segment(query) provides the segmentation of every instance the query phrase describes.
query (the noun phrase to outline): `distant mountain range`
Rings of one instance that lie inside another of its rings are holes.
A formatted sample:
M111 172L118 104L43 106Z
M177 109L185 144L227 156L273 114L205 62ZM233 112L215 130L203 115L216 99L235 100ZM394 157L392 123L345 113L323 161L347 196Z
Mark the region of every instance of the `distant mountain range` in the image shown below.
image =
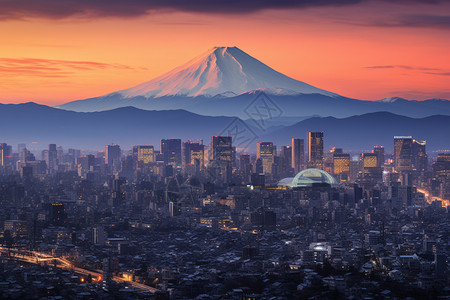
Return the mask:
M215 117L198 115L184 110L160 111L150 111L129 107L120 108L108 111L87 113L67 111L33 103L22 104L0 104L0 137L0 142L6 142L10 144L38 142L35 148L41 149L52 143L68 147L87 149L102 149L106 144L115 143L121 145L123 149L129 149L131 145L142 144L154 145L159 150L160 138L204 139L206 144L210 143L211 135L228 135L227 128L239 119L228 117ZM411 135L418 139L427 139L427 150L449 149L450 116L437 115L424 118L410 118L386 112L377 112L339 119L332 117L312 117L307 119L299 118L301 121L289 126L280 126L276 117L272 122L272 126L264 130L251 130L256 135L250 146L251 151L257 141L272 141L279 145L289 145L291 137L306 138L306 131L324 131L326 148L332 146L341 147L347 150L359 150L370 149L374 145L384 145L388 150L392 150L394 135ZM256 126L251 118L245 124L254 129ZM292 124L293 118L288 120Z
M333 146L349 151L371 150L376 145L383 145L387 151L393 151L393 136L412 136L417 139L427 141L427 150L436 151L438 150L449 149L450 116L437 115L421 118L413 118L397 115L387 112L376 112L344 118L327 117L323 118L317 117L310 118L299 122L293 125L284 127L262 136L259 140L272 141L278 145L288 145L292 137L306 138L306 131L324 131L324 138L325 148L328 149Z
M218 135L235 118L227 117L212 117L199 115L182 110L164 111L152 111L142 110L132 107L126 107L103 112L83 113L62 110L32 103L0 105L0 128L4 128L0 133L0 141L10 144L39 142L34 148L44 149L50 143L56 143L65 147L71 147L79 149L102 149L105 145L113 143L119 144L126 149L137 144L149 144L159 148L160 139L164 138L199 139L207 139L204 143L209 143L212 135Z
M103 111L122 107L131 106L147 110L173 110L182 109L203 115L218 116L234 116L246 119L248 108L254 105L256 97L263 92L269 99L281 112L280 116L293 117L316 115L324 117L328 116L343 117L373 112L384 111L412 117L423 117L439 114L450 115L450 101L441 99L431 99L423 101L414 101L395 97L374 101L367 101L348 98L310 85L306 83L293 79L280 73L235 47L215 47L202 55L179 67L154 79L131 88L110 93L100 97L74 101L56 107L81 112Z

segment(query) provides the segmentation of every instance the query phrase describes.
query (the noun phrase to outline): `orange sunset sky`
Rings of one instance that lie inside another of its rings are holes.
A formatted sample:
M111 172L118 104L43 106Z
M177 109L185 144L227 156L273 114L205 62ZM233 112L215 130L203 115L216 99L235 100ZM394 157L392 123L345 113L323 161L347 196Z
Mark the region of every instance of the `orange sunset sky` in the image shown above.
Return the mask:
M171 70L215 46L236 46L278 71L293 78L348 97L371 100L397 96L409 99L450 98L450 1L398 1L357 0L317 1L320 5L306 5L307 1L279 1L283 4L276 8L268 1L251 0L245 5L230 0L230 7L205 1L188 1L182 5L176 0L162 4L158 1L100 1L90 8L89 1L67 1L67 7L61 4L66 1L42 0L41 6L29 7L29 1L19 0L11 2L0 0L0 103L35 102L50 105L60 104L73 100L94 97L136 85Z

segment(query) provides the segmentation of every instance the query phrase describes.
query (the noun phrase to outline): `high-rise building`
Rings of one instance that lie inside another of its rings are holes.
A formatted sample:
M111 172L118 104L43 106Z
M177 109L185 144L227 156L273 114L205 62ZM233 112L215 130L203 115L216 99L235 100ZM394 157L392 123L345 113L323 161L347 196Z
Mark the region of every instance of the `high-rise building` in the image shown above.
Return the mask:
M413 141L412 136L394 136L394 169L399 172L412 170L412 147Z
M213 136L212 139L212 148L211 159L214 161L221 161L232 162L233 160L233 156L232 137L230 136Z
M183 163L182 162L181 139L161 139L161 153L163 157L164 161L165 164L169 164L175 166L179 166Z
M301 170L305 168L305 163L304 144L304 140L302 139L292 138L292 146L291 144L292 150L292 169L293 167L295 173L297 173L301 171Z
M203 168L204 164L204 146L202 143L196 142L191 142L189 141L182 144L183 160L184 165L197 165L201 168Z
M301 139L297 139L293 138L291 148L292 146L292 167L294 171L296 174L305 168L305 140Z
M217 183L223 183L231 181L232 167L234 162L235 152L232 145L232 136L213 136L209 153L210 160L209 167L209 173L214 181Z
M249 180L249 176L251 175L252 171L252 167L251 163L250 156L249 154L241 154L239 158L239 170L243 177L246 182Z
M115 145L113 144L111 145L106 145L105 148L105 164L107 164L109 166L120 166L121 154L121 150L119 145Z
M155 162L154 147L149 145L137 145L136 148L137 161L144 164L153 163Z
M58 154L56 144L49 144L49 147L47 151L44 150L43 153L43 160L45 160L47 164L47 167L48 173L52 174L56 172L58 164Z
M385 161L384 154L384 146L374 146L373 150L372 152L377 155L377 167L382 167L384 164L384 159Z
M311 168L315 168L322 169L323 167L324 140L324 137L323 132L308 132L307 135L307 145L308 167Z
M280 170L279 170L283 178L284 177L288 177L293 175L292 172L293 169L292 166L293 165L292 160L293 155L292 154L292 147L290 146L283 146L281 147L280 156Z
M435 194L444 199L450 199L450 153L439 153L436 161L433 165L433 170L436 182Z
M378 167L378 155L375 153L362 153L361 156L362 167L365 168L373 168Z
M413 169L422 174L427 170L428 161L428 157L426 151L426 141L422 141L414 139L413 138L412 151L412 165Z
M349 154L339 153L333 153L333 173L338 180L343 181L348 181L350 173L350 156Z
M257 145L257 159L261 159L263 168L263 173L266 174L272 174L272 169L276 154L276 145L273 144L273 142L258 142Z

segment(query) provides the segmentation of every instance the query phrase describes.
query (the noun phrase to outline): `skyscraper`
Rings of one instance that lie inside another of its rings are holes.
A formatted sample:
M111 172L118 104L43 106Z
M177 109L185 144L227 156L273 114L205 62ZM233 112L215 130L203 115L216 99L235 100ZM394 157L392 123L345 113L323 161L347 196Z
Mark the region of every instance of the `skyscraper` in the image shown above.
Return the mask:
M292 169L293 171L292 164L292 156L293 158L292 151L292 147L290 146L283 146L281 147L280 156L280 172L283 177L287 177L292 176Z
M373 151L371 151L377 155L377 167L382 167L384 164L384 159L385 161L384 154L384 146L374 146Z
M49 148L48 151L44 152L44 160L46 161L47 165L48 172L51 174L55 173L57 169L58 163L58 154L56 144L49 144Z
M169 164L175 166L180 166L182 163L181 141L181 140L182 139L161 139L161 153L163 156L164 162L165 164Z
M257 159L261 159L263 168L263 173L266 174L272 174L272 169L276 154L276 145L273 144L273 142L258 142L257 145Z
M210 156L209 173L217 183L222 182L229 182L231 179L232 170L232 166L234 161L235 152L232 145L232 136L213 136L210 149Z
M248 154L241 154L239 158L239 168L240 172L244 178L245 182L249 180L249 177L252 172L252 168L251 164L250 155Z
M346 181L349 179L350 171L350 156L349 154L339 153L333 153L333 173L338 180L342 181Z
M295 173L297 173L304 169L305 165L304 143L303 139L292 138L292 146L291 144L292 150L292 169L293 167Z
M426 151L426 141L422 141L414 139L413 138L412 151L412 163L413 169L422 174L427 170L428 161L428 157Z
M149 145L139 145L137 146L136 147L137 161L141 163L147 164L150 163L154 163L155 161L154 151L154 147Z
M108 166L114 170L118 170L120 168L121 154L121 150L119 145L115 145L114 144L110 145L106 145L105 148L105 162Z
M412 170L412 147L413 141L412 136L394 136L394 169L398 172L404 171L408 171Z
M212 139L212 148L211 159L214 161L220 161L231 162L233 161L233 157L232 138L231 136L213 136Z
M362 153L361 156L362 167L365 168L371 168L378 167L378 155L375 153Z
M204 146L202 143L189 141L182 144L183 160L184 165L196 165L196 164L201 168L203 168L204 164Z
M323 167L323 159L324 143L324 139L323 132L308 132L307 135L307 145L308 167L311 168L315 168L322 169Z

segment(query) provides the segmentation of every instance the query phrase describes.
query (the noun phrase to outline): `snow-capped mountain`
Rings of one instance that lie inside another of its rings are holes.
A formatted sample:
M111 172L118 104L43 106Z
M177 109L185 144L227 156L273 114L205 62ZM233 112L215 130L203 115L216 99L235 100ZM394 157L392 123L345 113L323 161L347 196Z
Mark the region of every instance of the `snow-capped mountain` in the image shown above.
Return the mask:
M433 99L424 101L414 101L395 97L372 101L352 99L321 89L291 78L280 73L235 47L214 47L200 56L177 68L154 79L131 88L114 92L103 96L70 102L55 107L62 109L83 112L104 111L129 106L147 110L173 110L182 109L199 114L213 116L237 116L243 118L249 118L249 107L253 105L256 98L262 93L266 94L284 117L301 117L313 115L324 116L345 117L372 112L385 111L412 117L423 117L438 114L450 115L450 101Z
M167 73L131 88L115 92L108 95L119 94L125 98L141 96L148 98L168 96L181 96L194 97L198 96L237 95L251 90L264 89L270 93L281 94L321 94L334 97L335 94L315 87L300 81L293 79L278 72L236 47L214 47L198 57Z

